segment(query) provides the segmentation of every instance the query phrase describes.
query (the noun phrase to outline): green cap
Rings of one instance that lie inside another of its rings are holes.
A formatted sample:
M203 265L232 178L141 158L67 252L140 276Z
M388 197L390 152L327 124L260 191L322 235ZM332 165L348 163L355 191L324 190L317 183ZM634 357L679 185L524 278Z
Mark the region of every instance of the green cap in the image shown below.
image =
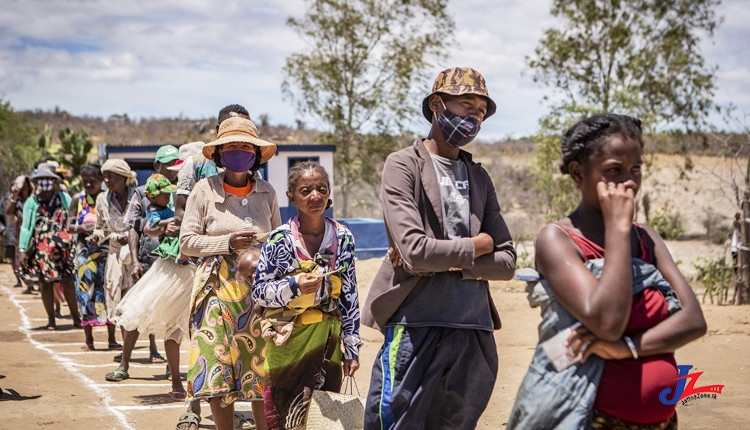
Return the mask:
M171 193L177 191L177 187L169 181L170 180L163 175L158 173L154 173L147 180L145 186L145 193L147 197L152 198L157 196L162 193Z
M155 161L164 164L174 161L179 159L179 150L175 146L171 145L164 145L159 148L156 153L155 157Z

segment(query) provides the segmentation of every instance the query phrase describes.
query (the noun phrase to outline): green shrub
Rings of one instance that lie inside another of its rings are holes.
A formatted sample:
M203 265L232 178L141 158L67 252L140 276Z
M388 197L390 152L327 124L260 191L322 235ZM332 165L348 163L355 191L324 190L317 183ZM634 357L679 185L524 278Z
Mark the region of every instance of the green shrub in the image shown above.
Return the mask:
M728 289L733 279L734 269L731 264L727 263L726 258L722 257L715 260L710 260L701 256L693 262L693 267L697 270L692 280L702 283L705 288L702 300L704 304L707 295L712 305L714 302L714 295L716 295L718 304L723 304L727 303Z
M680 240L685 232L685 229L678 213L669 213L666 211L656 211L656 213L650 218L649 223L659 234L664 240Z

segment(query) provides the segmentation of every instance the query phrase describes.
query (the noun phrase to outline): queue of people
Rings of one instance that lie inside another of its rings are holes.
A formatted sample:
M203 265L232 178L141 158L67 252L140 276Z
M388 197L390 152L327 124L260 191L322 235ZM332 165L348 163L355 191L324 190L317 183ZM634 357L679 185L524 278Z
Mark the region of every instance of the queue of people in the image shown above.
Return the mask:
M277 151L276 145L261 138L243 106L229 105L220 112L215 141L160 149L155 160L155 172L139 192L133 172L123 160L107 160L102 166L86 165L82 171L83 191L72 198L60 189L56 172L41 167L15 183L11 211L18 218L17 259L20 283L25 275L38 282L51 331L55 329L53 284L60 284L75 324L85 329L84 349L95 350L92 327L107 325L108 349L123 349L119 367L104 377L111 382L126 381L131 353L139 333L163 333L173 399L187 405L177 420L177 430L198 430L201 400L207 401L217 430L238 428L235 401L251 401L254 429L303 429L314 390L339 391L344 377L352 377L360 366L360 307L355 265L355 239L347 227L324 214L332 205L329 173L316 161L301 161L289 168L286 196L299 215L281 220L276 190L256 173ZM482 74L468 67L455 67L440 72L420 108L430 127L426 137L389 156L384 165L380 197L390 247L362 307L361 322L384 333L383 344L372 367L363 425L365 429L474 429L489 401L499 371L494 332L502 327L487 281L513 278L517 256L490 176L465 148L497 109ZM535 249L536 274L546 326L511 413L508 428L580 428L677 429L676 408L658 402L658 392L676 386L675 350L706 333L706 325L699 304L657 232L633 221L634 197L640 188L643 142L639 119L604 112L584 119L569 129L562 139L562 173L570 175L581 193L581 202L570 215L540 230ZM579 358L562 366L545 355L546 341L566 331L560 346ZM149 270L142 268L141 244L145 236L158 238ZM183 385L179 371L179 344L189 338L187 385ZM115 325L121 325L124 346L115 341Z

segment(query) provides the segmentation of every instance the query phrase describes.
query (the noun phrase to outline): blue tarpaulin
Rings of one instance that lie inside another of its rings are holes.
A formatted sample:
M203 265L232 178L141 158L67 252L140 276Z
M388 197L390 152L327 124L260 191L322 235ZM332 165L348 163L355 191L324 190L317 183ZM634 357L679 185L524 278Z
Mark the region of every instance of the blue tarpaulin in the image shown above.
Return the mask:
M385 255L388 249L388 244L383 220L364 218L337 218L337 221L347 226L354 236L355 242L355 256L359 259L366 259L386 256Z

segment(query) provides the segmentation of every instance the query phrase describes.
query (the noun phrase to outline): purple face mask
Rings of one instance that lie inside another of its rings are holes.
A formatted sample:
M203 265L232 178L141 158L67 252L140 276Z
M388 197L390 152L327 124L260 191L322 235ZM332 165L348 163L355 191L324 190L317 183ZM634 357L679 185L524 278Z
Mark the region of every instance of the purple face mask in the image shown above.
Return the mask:
M443 113L437 118L439 127L444 137L449 144L454 147L461 147L471 142L477 135L481 127L479 121L472 117L468 116L464 117L456 114L448 109L443 102L444 109Z
M223 166L230 171L241 172L249 170L255 164L255 152L251 152L240 150L230 150L226 151L222 151L220 155L220 159Z

